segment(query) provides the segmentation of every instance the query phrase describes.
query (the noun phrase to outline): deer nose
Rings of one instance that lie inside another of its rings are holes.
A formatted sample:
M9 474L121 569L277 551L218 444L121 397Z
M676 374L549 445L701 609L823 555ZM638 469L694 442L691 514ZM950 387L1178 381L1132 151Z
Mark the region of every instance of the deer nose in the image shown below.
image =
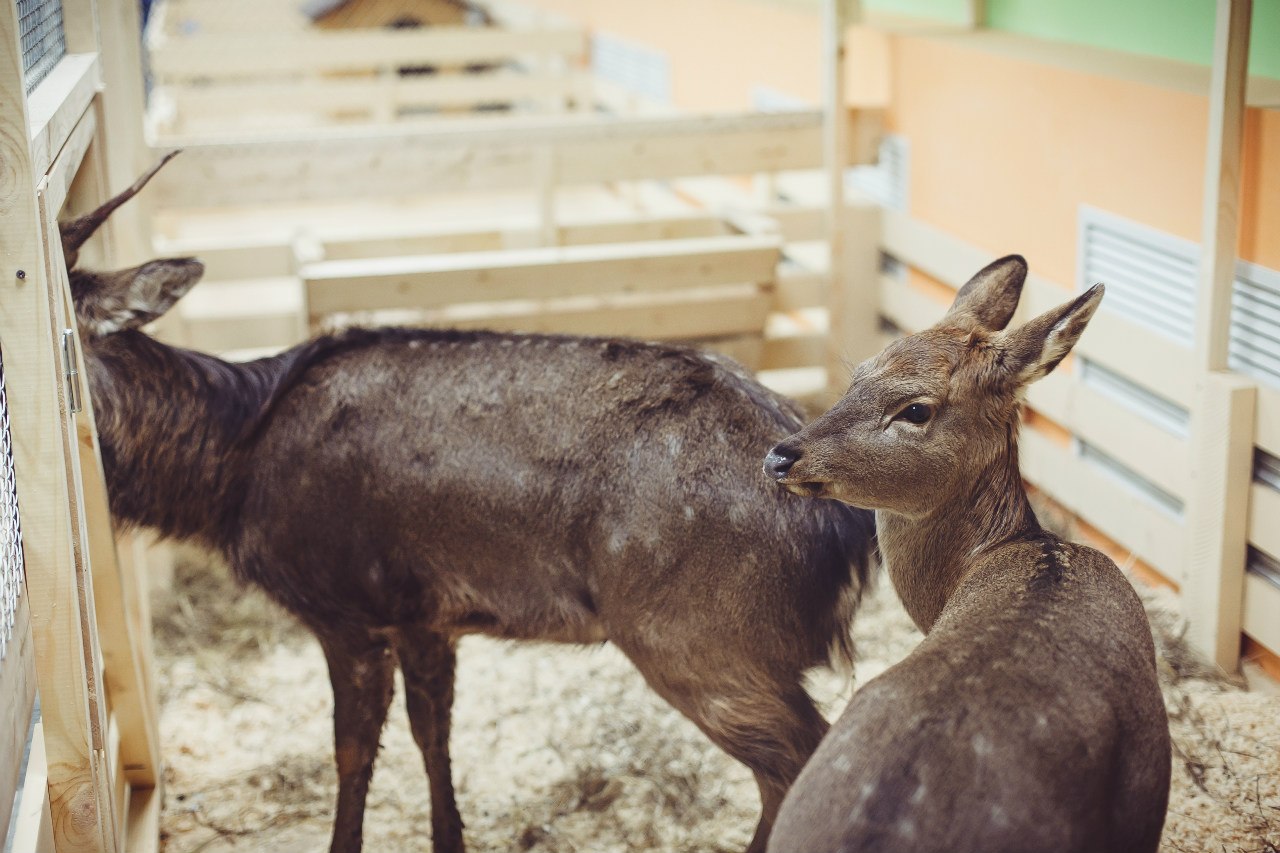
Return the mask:
M763 467L766 474L777 480L784 478L801 455L799 450L779 444L770 451L765 458Z

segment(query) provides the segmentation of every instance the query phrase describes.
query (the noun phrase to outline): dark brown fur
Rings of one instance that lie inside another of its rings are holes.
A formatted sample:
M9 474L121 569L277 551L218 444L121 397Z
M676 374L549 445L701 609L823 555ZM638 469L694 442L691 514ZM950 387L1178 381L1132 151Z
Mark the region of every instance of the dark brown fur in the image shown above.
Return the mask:
M795 408L751 380L730 362L683 348L616 340L402 329L360 330L314 340L272 358L239 365L163 345L134 328L167 309L201 274L194 261L161 261L119 274L72 274L113 512L119 519L206 544L224 555L238 576L259 586L313 629L326 655L335 693L335 736L339 783L332 851L359 850L364 802L398 662L405 676L409 716L429 774L436 853L462 850L462 826L451 786L448 747L455 644L462 634L586 643L612 641L629 656L653 688L756 775L765 807L751 850L762 851L781 797L828 728L800 683L805 669L848 654L848 622L866 575L873 532L870 515L835 504L814 504L774 488L757 468L760 453L802 425ZM170 273L165 287L135 286L159 264Z
M765 466L788 490L876 509L881 551L904 607L927 637L909 657L860 689L788 794L768 849L776 853L942 853L1154 853L1159 843L1169 789L1170 743L1149 625L1135 591L1112 561L1091 548L1066 542L1039 527L1020 480L1017 450L1020 388L1051 371L1075 343L1102 297L1099 287L1011 332L1000 331L1011 319L1026 272L1025 261L1011 256L981 271L959 294L949 315L935 327L904 339L857 368L850 390L836 407L771 452ZM930 418L918 424L905 416L913 402L932 407Z

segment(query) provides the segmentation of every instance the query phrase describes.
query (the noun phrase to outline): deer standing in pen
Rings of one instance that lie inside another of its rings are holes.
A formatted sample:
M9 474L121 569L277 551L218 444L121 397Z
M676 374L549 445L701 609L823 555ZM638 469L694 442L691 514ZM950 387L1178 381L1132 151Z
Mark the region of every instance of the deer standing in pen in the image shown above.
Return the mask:
M633 661L651 687L756 776L764 807L750 850L762 851L782 796L828 728L801 684L806 669L850 654L848 627L873 554L872 516L837 504L819 505L777 490L759 471L758 455L802 425L797 410L726 360L681 347L614 340L419 329L355 330L310 341L273 357L238 365L162 344L140 331L196 284L204 269L194 259L169 259L110 274L71 269L70 277L113 514L121 521L204 544L223 555L239 579L255 583L314 631L326 656L335 697L334 730L339 785L331 851L353 853L361 848L364 805L397 665L403 670L411 728L424 757L432 802L432 843L437 853L463 850L462 826L451 783L449 738L456 641L463 635L578 643L613 642ZM112 209L139 190L154 170L100 210L63 225L64 251L72 268L80 246Z
M1069 543L1039 527L1019 474L1017 447L1021 390L1056 367L1080 336L1104 294L1101 285L1009 332L1027 269L1020 256L996 261L968 281L938 325L896 342L855 370L850 388L833 409L769 452L764 469L789 491L876 510L881 553L902 604L926 637L906 659L860 689L787 795L768 848L775 853L946 851L953 853L1144 853L1157 850L1166 809L1171 763L1168 723L1157 679L1153 641L1143 607L1126 578L1108 557L1086 546Z

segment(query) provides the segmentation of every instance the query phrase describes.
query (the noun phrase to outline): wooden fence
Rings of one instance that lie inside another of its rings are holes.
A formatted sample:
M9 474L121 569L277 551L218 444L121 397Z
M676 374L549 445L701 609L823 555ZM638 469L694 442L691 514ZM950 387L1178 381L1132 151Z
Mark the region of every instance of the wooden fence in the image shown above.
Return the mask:
M141 136L105 138L117 110L131 101L125 92L101 88L132 60L136 72L136 6L122 0L63 0L65 54L28 94L23 69L21 27L15 3L0 10L0 161L0 243L4 248L0 326L6 438L13 472L4 478L7 534L21 539L7 542L4 570L13 608L0 665L0 836L9 831L16 851L125 851L141 853L158 848L161 776L148 611L143 579L133 568L131 548L116 550L90 402L76 370L79 348L56 219L66 208L85 209L105 197L114 160L131 173ZM140 82L133 116L140 121Z
M327 317L374 319L709 341L760 370L827 366L827 328L770 330L772 316L826 305L830 271L820 250L827 223L822 208L768 204L734 209L695 209L685 200L674 213L557 214L557 200L579 188L641 184L652 187L691 177L756 175L822 167L822 114L806 113L632 118L568 115L553 119L501 118L426 128L326 132L320 135L262 134L239 140L193 140L151 188L161 231L182 236L157 241L157 252L200 255L208 264L207 281L180 305L173 337L190 345L220 351L293 343ZM521 225L479 229L435 224L405 207L415 198L440 194L523 193L535 214ZM846 227L853 249L844 256L858 282L874 281L877 211L862 205L848 209ZM265 238L255 226L221 237L191 222L236 219L238 210L270 223ZM317 206L353 212L323 229L288 221ZM859 112L853 123L876 123L878 116ZM863 143L851 157L870 159L870 145ZM391 203L393 207L371 218L367 210ZM854 138L869 139L864 127Z
M247 4L206 0L167 0L158 5L146 36L153 84L150 113L150 132L160 141L179 134L227 132L248 128L321 126L345 123L386 123L429 116L442 111L465 112L485 107L534 112L557 112L591 103L590 78L581 70L588 45L583 29L561 23L496 16L495 27L442 26L425 29L356 29L333 31L308 27L296 9L268 0Z

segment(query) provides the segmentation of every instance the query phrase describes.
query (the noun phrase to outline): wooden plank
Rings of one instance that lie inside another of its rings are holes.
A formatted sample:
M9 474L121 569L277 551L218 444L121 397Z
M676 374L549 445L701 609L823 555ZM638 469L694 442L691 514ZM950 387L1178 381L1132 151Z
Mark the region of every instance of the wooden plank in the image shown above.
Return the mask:
M382 312L378 314L356 315L361 321L474 329L628 337L659 340L686 340L762 333L768 309L768 296L752 285L676 292L662 297L623 295L602 298L584 297L541 303L490 303L479 306L455 306L448 310L435 312Z
M1183 579L1187 562L1185 529L1167 513L1135 497L1119 482L1073 455L1070 451L1032 429L1025 428L1021 430L1020 459L1024 476L1029 481L1103 533L1172 579Z
M1252 483L1249 489L1248 525L1247 532L1250 543L1276 560L1280 562L1280 494L1276 490L1258 483Z
M1255 383L1235 374L1215 371L1206 375L1201 396L1193 410L1191 480L1196 486L1190 493L1187 508L1189 551L1186 579L1182 586L1183 609L1189 620L1188 638L1194 646L1229 673L1238 669L1242 600L1248 536L1249 486L1252 478Z
M0 102L15 106L0 111L0 192L0 245L4 246L5 269L0 278L0 340L4 340L4 359L18 498L22 516L22 534L38 684L42 700L49 770L48 782L54 831L60 851L112 849L111 839L105 835L94 773L94 748L79 598L70 544L72 536L64 439L60 376L50 336L49 270L46 264L45 233L32 177L46 170L66 133L59 130L61 110L53 108L43 121L28 123L16 5L0 6ZM82 103L71 111L77 119L84 112Z
M54 835L50 807L47 762L43 723L37 721L32 728L30 750L21 798L15 811L11 850L15 853L55 853ZM27 727L24 723L24 740Z
M1258 446L1274 456L1280 456L1280 391L1260 384L1257 390L1255 440Z
M1029 387L1026 394L1027 401L1034 411L1045 416L1113 458L1120 460L1135 473L1178 498L1185 500L1189 492L1188 470L1190 450L1187 442L1152 424L1142 416L1082 383L1071 373L1059 371Z
M838 277L833 277L828 296L830 323L827 365L828 379L832 391L843 391L848 385L850 368L879 351L878 317L880 274L879 210L863 206L846 206L842 204L836 209L841 231L840 254L832 256L833 274L837 263L842 268Z
M52 163L46 177L45 195L51 208L55 210L62 210L67 198L72 183L84 160L98 128L96 117L93 110L86 110Z
M851 271L846 268L846 238L850 231L845 224L844 180L849 131L845 73L846 35L849 24L849 3L845 0L824 0L822 7L823 115L823 166L826 195L826 211L824 236L828 249L828 273L830 283L827 296L831 325L825 364L831 390L848 386L848 359L845 323L859 306L845 306L851 291L848 280ZM870 286L874 287L874 272Z
M779 337L769 337L765 339L763 352L759 370L791 369L806 367L825 367L825 357L827 346L827 334L810 334Z
M824 271L798 271L784 265L779 271L777 288L775 292L773 310L779 312L788 312L808 308L827 306L827 297L830 287L829 275Z
M87 694L90 755L87 768L78 768L79 780L87 782L96 800L95 813L104 851L118 851L119 836L112 778L107 762L107 698L101 663L103 654L99 639L91 550L88 534L77 428L69 396L70 390L62 375L63 355L63 331L75 324L65 296L68 291L67 274L55 212L40 191L38 196L44 243L43 249L47 286L49 346L58 353L55 361L59 366L55 380L58 402L58 426L62 442L63 504L69 512L68 538L71 550L74 609L69 608L58 618L62 620L77 619L79 626L68 631L79 636L84 663L82 683L64 686L72 693L83 691ZM46 684L42 679L40 687L44 720L51 721ZM51 807L56 833L60 830L59 801L52 799ZM52 739L52 728L45 733Z
M1252 0L1218 0L1214 40L1214 59L1209 94L1208 142L1205 164L1200 263L1197 281L1195 314L1196 361L1201 370L1228 370L1232 290L1236 267L1241 195L1241 167L1246 71L1249 49Z
M700 239L519 250L502 253L459 253L450 255L325 262L303 266L302 273L311 318L342 312L409 308L420 309L475 302L671 290L726 284L772 282L780 248L773 238L719 237Z
M125 849L131 853L158 853L160 842L160 817L162 798L159 789L135 788L131 789Z
M190 141L182 155L157 176L151 190L160 206L200 208L231 204L370 198L395 198L482 189L526 190L536 185L542 165L540 152L549 146L554 150L558 179L561 185L710 174L715 175L811 168L821 164L820 113L797 113L631 118L573 114L549 119L475 119L425 127L320 130L298 134L274 134L253 140Z
M273 125L280 126L280 115L331 117L340 114L367 114L377 101L393 110L440 108L471 108L482 105L512 104L555 95L565 96L577 91L581 84L577 74L552 75L502 71L483 74L446 74L424 77L420 76L221 83L212 86L207 84L171 84L153 90L153 98L169 99L176 113L172 121L187 133L199 128L214 131L230 126L242 126L261 121L263 115L271 115Z
M0 803L12 804L22 781L22 760L30 728L36 693L34 651L27 598L20 590L12 624L0 624L0 634L8 630L8 637L3 653L0 657ZM11 815L7 805L0 808L0 838L7 837Z
M1249 573L1245 579L1243 593L1243 630L1252 638L1274 652L1280 653L1280 618L1276 618L1280 611L1280 588L1257 574Z
M104 198L124 190L151 165L150 153L144 138L145 95L140 32L140 3L118 0L97 3L103 86L95 105L101 130L97 148L101 148ZM111 215L107 246L107 262L117 267L137 264L149 259L151 197L145 193Z
M33 181L38 181L44 176L95 96L101 76L101 70L97 54L79 54L66 56L36 88L30 95L28 107L31 153L30 168Z
M161 84L181 80L216 80L358 71L406 66L500 63L525 54L559 53L578 58L586 53L586 34L579 28L507 29L459 27L438 27L427 29L356 31L307 31L296 33L206 33L186 38L163 36L151 45L151 72ZM237 57L234 62L227 62L227 56Z

